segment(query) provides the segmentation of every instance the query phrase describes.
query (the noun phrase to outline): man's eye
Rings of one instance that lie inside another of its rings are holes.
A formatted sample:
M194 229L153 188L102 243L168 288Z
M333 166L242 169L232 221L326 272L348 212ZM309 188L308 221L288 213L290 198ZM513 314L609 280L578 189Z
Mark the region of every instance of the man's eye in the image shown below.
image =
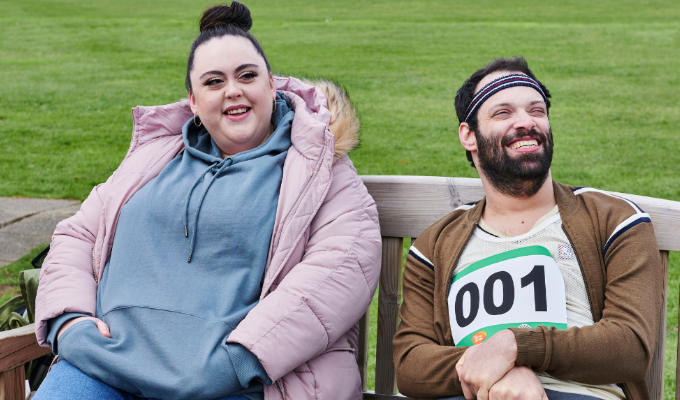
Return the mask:
M541 108L536 108L531 110L531 113L535 115L541 116L545 115L545 110Z

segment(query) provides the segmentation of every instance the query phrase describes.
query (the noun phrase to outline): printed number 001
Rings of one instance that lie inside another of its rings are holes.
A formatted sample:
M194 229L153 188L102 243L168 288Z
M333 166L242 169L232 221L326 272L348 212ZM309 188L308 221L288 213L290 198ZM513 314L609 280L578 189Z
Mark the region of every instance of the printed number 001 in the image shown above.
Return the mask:
M489 276L484 284L483 291L483 305L486 312L490 315L499 315L507 312L513 307L515 296L514 284L512 276L507 271L499 271ZM478 285L473 282L469 282L462 287L456 295L455 302L455 315L457 323L460 327L464 327L472 323L478 314L480 303L480 294ZM523 288L533 283L535 311L547 311L546 287L544 265L535 265L533 269L526 275L521 278L521 288ZM494 286L497 281L501 283L503 293L501 301L498 306L494 300ZM465 294L469 294L470 304L470 309L468 315L464 315L463 304Z

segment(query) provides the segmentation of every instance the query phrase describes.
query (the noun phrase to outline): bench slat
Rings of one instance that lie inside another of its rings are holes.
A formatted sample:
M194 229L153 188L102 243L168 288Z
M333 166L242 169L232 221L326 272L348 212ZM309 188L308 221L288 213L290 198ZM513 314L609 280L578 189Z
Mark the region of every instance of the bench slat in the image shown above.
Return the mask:
M358 351L357 359L362 385L362 391L366 393L367 387L368 344L370 336L369 335L370 311L367 311L360 320L359 323Z
M0 399L7 400L25 400L25 368L21 366L11 370L0 373Z
M650 399L663 399L664 389L664 376L663 372L664 366L665 346L666 316L668 273L668 259L669 253L666 251L661 251L660 254L661 255L664 280L664 288L659 329L657 333L657 344L652 357L652 361L648 371L646 381L649 385Z
M393 351L392 338L395 334L398 322L398 313L401 300L401 266L403 242L403 238L383 237L382 260L378 298L378 323L376 357L375 392L379 394L392 394L396 392L395 377L392 355Z

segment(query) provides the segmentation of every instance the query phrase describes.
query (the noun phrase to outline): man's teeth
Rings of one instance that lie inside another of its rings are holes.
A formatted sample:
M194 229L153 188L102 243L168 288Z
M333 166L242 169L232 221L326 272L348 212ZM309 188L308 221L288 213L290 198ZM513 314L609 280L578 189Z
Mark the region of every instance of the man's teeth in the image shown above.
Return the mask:
M241 108L227 110L226 114L231 115L245 113L247 110L246 106Z
M530 147L537 146L538 142L535 140L524 140L522 141L518 141L512 144L511 148L513 149L517 149L526 147Z

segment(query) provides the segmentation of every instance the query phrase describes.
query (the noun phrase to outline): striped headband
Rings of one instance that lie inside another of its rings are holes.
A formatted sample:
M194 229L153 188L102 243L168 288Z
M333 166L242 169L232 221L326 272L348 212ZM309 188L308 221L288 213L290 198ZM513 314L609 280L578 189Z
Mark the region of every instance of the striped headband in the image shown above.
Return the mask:
M493 80L476 93L466 111L464 122L469 122L470 118L485 101L493 95L498 92L505 89L516 86L525 86L533 88L539 92L547 104L547 99L543 91L537 81L526 75L522 74L510 74Z

